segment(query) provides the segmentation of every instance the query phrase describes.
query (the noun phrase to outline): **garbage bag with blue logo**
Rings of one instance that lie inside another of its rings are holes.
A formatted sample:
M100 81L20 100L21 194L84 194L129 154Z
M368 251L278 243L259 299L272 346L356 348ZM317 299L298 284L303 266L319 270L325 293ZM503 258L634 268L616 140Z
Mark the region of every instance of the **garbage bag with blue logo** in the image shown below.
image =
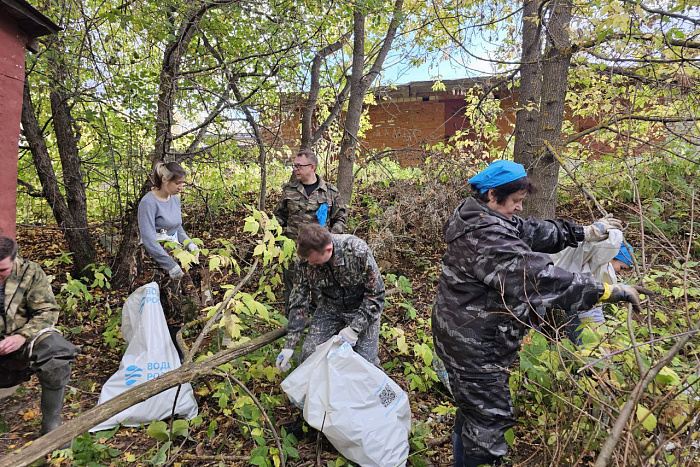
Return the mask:
M119 369L103 386L98 403L104 403L129 389L177 368L181 366L179 357L169 333L160 300L159 288L157 282L152 282L137 289L127 298L122 311L122 335L127 344L127 349L121 361ZM176 386L125 410L89 430L93 432L109 429L119 424L126 426L136 426L156 420L160 420L170 417L177 392ZM198 408L191 385L188 383L181 386L174 415L190 419L194 418L198 412Z

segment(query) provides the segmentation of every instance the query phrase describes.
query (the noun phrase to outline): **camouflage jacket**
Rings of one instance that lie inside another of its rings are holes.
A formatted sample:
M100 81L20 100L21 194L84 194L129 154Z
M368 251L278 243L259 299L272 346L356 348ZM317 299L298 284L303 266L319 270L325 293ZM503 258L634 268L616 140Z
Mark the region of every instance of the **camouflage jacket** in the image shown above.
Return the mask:
M552 253L583 240L583 228L563 220L551 220L541 221L534 218L522 219L516 216L510 220L471 197L463 201L445 225L444 234L448 246L442 261L442 269L433 309L432 326L435 348L448 370L454 372L480 373L505 370L514 362L532 311L538 306L555 306L575 312L590 309L602 295L603 289L590 274L577 274L555 267L547 253Z
M327 263L320 265L310 265L308 261L297 258L295 264L294 285L290 293L288 331L285 348L294 348L300 341L308 316L309 295L312 291L319 301L318 307L324 307L344 315L351 311L353 316L350 326L361 334L374 321L379 320L385 304L385 287L378 267L370 249L364 241L352 235L340 235L332 234L333 254Z
M302 226L311 223L319 223L317 212L322 203L328 203L328 214L326 225L332 233L343 233L347 220L347 211L345 206L340 202L338 189L318 176L319 186L307 197L303 184L298 180L291 181L283 187L282 196L273 213L278 221L284 228L284 233L288 238L296 240L298 233Z
M15 334L20 334L30 341L43 329L51 327L57 323L59 311L49 280L39 265L33 262L17 257L13 264L12 270L5 285L5 314L0 321L0 338Z

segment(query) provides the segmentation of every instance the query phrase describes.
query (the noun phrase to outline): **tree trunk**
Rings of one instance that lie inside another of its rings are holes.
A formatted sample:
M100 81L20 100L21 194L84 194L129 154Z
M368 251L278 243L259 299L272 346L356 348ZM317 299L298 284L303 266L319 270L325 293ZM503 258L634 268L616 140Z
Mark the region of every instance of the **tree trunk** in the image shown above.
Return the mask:
M77 250L70 246L74 256L74 267L76 272L83 271L87 265L95 262L96 252L93 239L88 230L87 203L82 169L82 165L77 142L80 138L74 131L69 98L64 88L65 80L65 68L59 60L55 65L53 88L50 93L50 100L57 146L61 161L67 206L78 231L76 235L81 238ZM90 276L89 271L83 273Z
M364 52L365 42L365 14L358 9L354 10L354 28L353 57L350 81L350 93L339 157L338 176L338 187L343 204L350 204L354 180L354 168L355 152L362 111L362 107L366 90L364 86L363 77L365 56Z
M539 16L540 5L538 0L524 0L521 78L516 116L514 152L514 160L523 164L538 190L536 194L529 196L524 207L524 215L533 215L540 218L555 218L559 166L552 154L545 148L544 141L548 141L558 152L561 147L561 134L568 83L568 72L570 64L571 52L568 29L572 14L572 4L570 0L563 0L554 3L546 21L547 45L544 58L541 56L543 23L548 15Z
M520 69L520 85L518 91L518 101L516 115L514 150L514 160L524 165L528 172L529 177L533 175L533 169L538 151L541 147L541 140L539 136L539 108L542 82L541 63L541 25L539 17L539 0L524 0L522 18L522 53ZM529 214L530 199L526 198L524 209L525 213Z
M154 150L151 159L152 169L159 161L164 161L169 154L172 141L172 119L174 103L182 58L186 52L199 23L204 15L211 9L233 2L227 1L205 3L191 11L184 19L174 40L168 43L165 48L160 75L156 118ZM130 258L138 241L138 227L137 223L138 205L141 199L149 190L150 183L148 179L142 186L133 208L123 220L122 229L123 237L112 267L113 274L112 287L127 287L131 281L129 263ZM173 16L169 20L174 23L177 19Z
M22 125L24 134L29 144L34 164L42 186L42 193L51 208L57 223L63 229L64 237L70 250L74 255L73 274L77 277L81 276L86 265L94 263L95 257L94 243L87 228L87 217L78 222L74 217L64 197L59 188L58 180L54 171L50 155L36 115L27 78L25 81L23 94ZM61 124L53 123L60 128ZM82 177L79 184L82 186ZM64 117L59 115L59 119Z
M381 71L384 62L391 47L403 15L403 0L396 0L393 9L393 16L381 47L368 73L364 77L365 45L365 12L360 11L361 6L357 6L354 11L354 31L353 58L350 81L350 94L339 158L338 175L338 189L343 202L350 205L354 181L354 168L355 152L365 94Z
M301 120L301 136L300 149L305 149L312 148L326 129L338 114L343 102L347 96L347 90L350 88L346 86L337 97L335 104L329 116L321 127L326 127L314 133L313 128L313 115L316 108L321 87L320 80L321 65L325 58L339 50L345 42L349 36L349 33L344 35L336 42L328 45L316 53L312 63L310 74L310 88L307 101L303 109Z
M543 84L541 94L540 132L539 136L542 142L548 141L556 151L561 155L562 140L561 133L564 116L566 96L568 89L568 77L571 55L569 32L569 25L572 15L572 2L568 0L559 0L552 4L553 8L547 26L547 45L542 66ZM549 150L542 146L530 175L538 188L538 193L531 197L530 208L531 214L541 218L554 218L556 213L559 164Z

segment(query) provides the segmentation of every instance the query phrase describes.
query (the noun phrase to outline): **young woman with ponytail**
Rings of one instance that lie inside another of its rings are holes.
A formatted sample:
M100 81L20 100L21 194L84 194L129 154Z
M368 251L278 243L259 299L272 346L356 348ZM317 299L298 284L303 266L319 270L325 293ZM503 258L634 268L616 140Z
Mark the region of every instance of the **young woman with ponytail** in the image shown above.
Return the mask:
M156 281L160 287L161 301L166 319L174 342L176 333L184 323L194 318L198 309L202 307L200 298L189 272L185 272L177 261L170 253L165 245L168 242L178 243L198 257L199 249L182 227L181 203L179 195L185 182L186 172L178 162L159 163L155 165L151 180L153 184L152 190L142 198L138 210L138 224L141 242L135 253L134 265L136 270L132 277L139 282Z

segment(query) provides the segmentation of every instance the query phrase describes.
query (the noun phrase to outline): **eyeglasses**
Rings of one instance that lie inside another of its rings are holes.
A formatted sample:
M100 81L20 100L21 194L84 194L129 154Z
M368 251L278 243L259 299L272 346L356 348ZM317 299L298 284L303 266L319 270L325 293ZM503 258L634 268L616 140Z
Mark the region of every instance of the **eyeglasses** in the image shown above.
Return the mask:
M314 165L312 164L298 164L294 163L296 164L292 164L293 169L298 169L309 166Z

